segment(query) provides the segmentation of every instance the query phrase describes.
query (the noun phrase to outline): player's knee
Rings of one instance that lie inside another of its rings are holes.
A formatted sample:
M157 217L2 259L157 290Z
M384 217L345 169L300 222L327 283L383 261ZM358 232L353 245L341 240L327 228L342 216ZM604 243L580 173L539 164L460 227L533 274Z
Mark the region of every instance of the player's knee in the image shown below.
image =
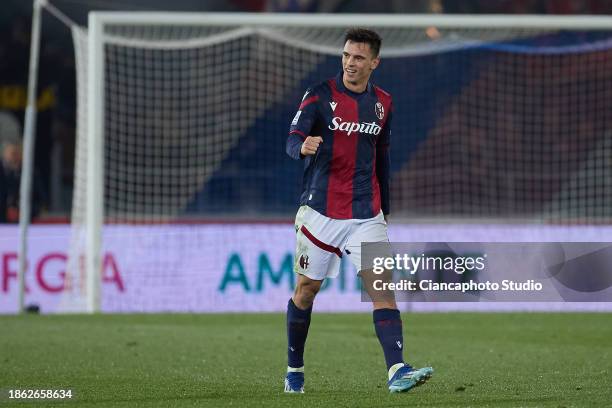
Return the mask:
M303 309L307 309L311 307L313 305L316 294L309 292L300 292L295 295L295 303L299 308Z
M313 303L316 296L320 289L321 282L308 279L298 279L294 295L294 299L298 305L306 308L311 307Z
M310 304L313 302L319 290L319 286L306 284L296 287L296 295L297 295L306 302Z

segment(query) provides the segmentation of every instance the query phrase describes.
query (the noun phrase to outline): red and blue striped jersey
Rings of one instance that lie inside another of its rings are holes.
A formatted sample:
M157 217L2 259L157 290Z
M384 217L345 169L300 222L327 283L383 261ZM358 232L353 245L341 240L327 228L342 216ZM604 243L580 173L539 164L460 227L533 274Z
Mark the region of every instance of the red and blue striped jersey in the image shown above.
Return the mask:
M296 160L304 159L303 188L299 205L307 205L329 218L340 219L362 219L375 217L382 210L384 214L389 214L389 147L391 131L392 101L390 94L369 82L366 90L359 94L351 91L344 86L341 73L337 76L308 89L291 124L286 146L287 154ZM307 136L321 136L323 140L314 156L302 156L300 152L302 143Z

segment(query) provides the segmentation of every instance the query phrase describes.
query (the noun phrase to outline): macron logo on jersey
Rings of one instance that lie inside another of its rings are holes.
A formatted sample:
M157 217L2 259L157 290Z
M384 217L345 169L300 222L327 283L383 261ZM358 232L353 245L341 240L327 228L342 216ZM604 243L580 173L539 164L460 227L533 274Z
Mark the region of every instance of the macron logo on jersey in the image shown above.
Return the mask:
M331 130L342 130L347 132L347 136L354 132L366 133L367 134L377 135L381 132L381 127L377 123L373 122L369 123L364 122L360 123L356 122L343 122L341 117L333 117L332 121L332 125L327 126Z

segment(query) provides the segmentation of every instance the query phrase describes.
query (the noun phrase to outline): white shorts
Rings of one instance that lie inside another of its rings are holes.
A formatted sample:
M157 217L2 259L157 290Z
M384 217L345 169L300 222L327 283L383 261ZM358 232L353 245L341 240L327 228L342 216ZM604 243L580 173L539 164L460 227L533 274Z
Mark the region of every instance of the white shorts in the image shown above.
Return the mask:
M294 262L294 271L314 280L323 280L327 278L333 278L338 275L342 256L347 256L357 270L361 271L361 242L389 242L387 232L387 225L381 212L375 217L367 219L332 219L319 213L308 206L301 206L297 212L295 224L297 239L296 252Z

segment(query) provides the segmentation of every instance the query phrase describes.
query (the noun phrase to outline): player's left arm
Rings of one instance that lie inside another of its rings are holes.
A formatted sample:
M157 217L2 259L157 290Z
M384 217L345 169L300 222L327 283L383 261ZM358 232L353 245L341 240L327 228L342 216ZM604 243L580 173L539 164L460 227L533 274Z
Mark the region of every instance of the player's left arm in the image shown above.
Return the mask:
M376 146L376 173L380 190L381 202L381 207L386 222L387 217L390 212L390 198L389 194L390 174L390 157L389 150L391 133L392 113L393 108L390 105L389 113L385 124L379 135Z

